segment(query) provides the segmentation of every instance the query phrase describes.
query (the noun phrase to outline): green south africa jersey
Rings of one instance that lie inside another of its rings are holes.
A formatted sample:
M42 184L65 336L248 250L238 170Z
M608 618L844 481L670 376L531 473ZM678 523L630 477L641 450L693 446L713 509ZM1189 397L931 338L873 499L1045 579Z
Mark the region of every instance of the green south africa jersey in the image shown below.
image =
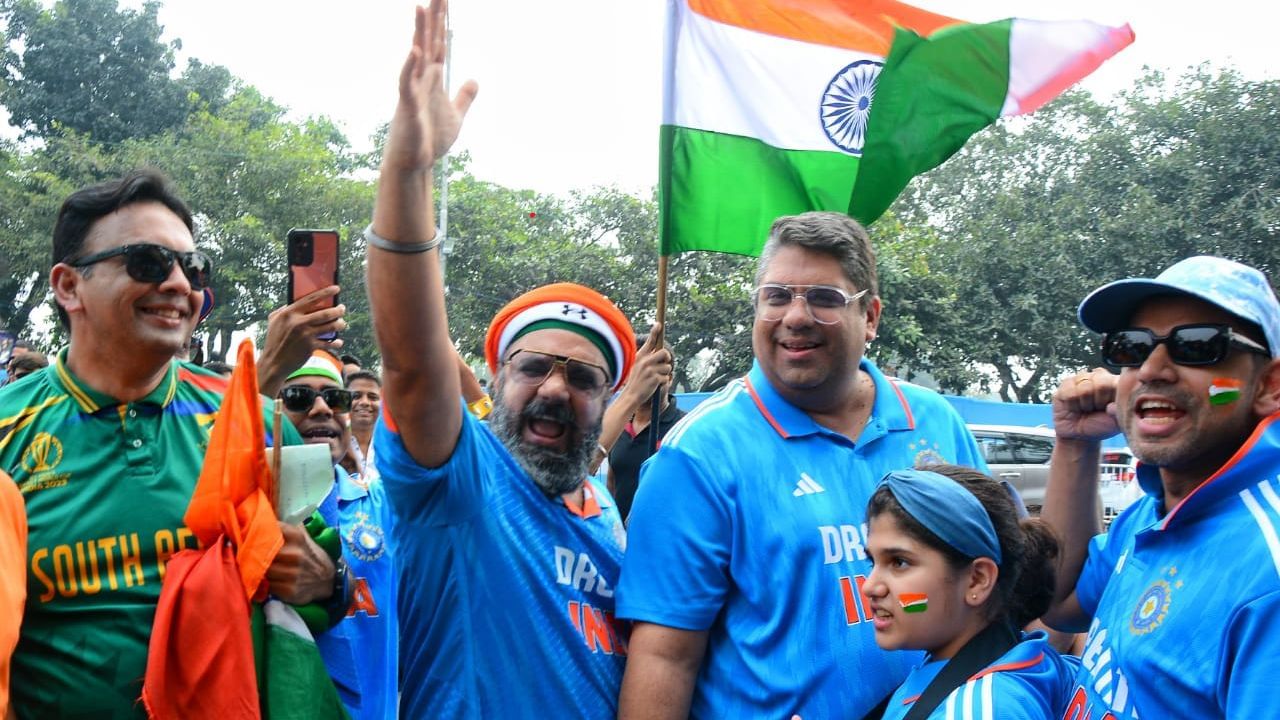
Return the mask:
M138 401L123 404L86 386L67 370L64 350L53 365L0 390L0 468L10 473L24 497L29 524L27 601L20 640L12 662L12 702L20 718L144 718L140 697L149 637L168 557L199 544L182 520L198 476L214 418L228 381L196 366L174 361L156 389ZM302 442L295 429L286 422L285 444Z

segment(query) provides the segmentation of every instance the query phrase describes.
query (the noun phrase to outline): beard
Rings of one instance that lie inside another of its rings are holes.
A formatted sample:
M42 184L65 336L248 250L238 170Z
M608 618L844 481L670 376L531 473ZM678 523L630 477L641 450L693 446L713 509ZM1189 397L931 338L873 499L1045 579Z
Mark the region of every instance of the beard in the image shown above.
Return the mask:
M493 411L489 417L490 428L532 480L549 497L557 497L578 489L585 480L602 428L599 422L574 439L576 415L568 404L551 402L535 397L518 411L507 406L504 400L501 385L495 390ZM537 419L544 419L562 423L568 436L566 451L561 452L553 449L525 443L521 437L521 430L525 423Z

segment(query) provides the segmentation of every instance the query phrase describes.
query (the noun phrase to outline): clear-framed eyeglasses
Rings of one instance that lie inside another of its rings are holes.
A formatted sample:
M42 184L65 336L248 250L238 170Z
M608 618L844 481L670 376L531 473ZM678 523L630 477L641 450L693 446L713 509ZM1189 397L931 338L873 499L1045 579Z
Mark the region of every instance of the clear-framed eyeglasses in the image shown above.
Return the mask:
M799 285L763 284L753 290L752 303L758 318L765 321L780 321L785 315L796 298L801 298L807 307L810 317L817 323L827 325L839 324L844 318L844 311L848 305L858 300L870 291L866 289L852 295L837 287L821 285Z

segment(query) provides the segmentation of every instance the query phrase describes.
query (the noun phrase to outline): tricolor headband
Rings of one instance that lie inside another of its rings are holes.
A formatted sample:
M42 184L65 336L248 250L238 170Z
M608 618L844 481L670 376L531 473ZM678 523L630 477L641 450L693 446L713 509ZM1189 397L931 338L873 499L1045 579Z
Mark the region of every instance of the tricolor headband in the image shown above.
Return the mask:
M916 470L900 470L886 474L879 484L888 489L907 513L949 546L969 558L990 557L1000 566L1002 557L999 540L990 517L985 508L974 494L954 480L936 472Z
M317 376L329 379L341 386L343 385L342 372L342 367L337 360L328 353L322 350L315 350L302 366L287 376L287 381L304 376Z
M622 386L630 373L635 356L634 333L626 317L611 301L592 289L572 283L558 283L538 288L515 298L498 312L489 326L485 343L486 360L492 373L496 374L512 343L523 334L545 328L562 328L581 334L602 351L608 366L614 391Z

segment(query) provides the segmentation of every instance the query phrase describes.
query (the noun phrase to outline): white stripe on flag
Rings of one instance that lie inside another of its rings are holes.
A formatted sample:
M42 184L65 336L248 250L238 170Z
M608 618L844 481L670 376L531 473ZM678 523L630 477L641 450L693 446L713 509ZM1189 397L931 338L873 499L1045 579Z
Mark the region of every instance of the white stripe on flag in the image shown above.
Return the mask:
M666 91L663 124L754 138L780 149L842 152L824 133L820 117L821 100L829 82L844 68L857 60L883 61L883 57L847 49L792 40L716 22L689 10L684 0L675 1L671 10L681 15L673 21L674 47L667 50L674 73Z
M1115 29L1084 20L1070 21L1040 21L1018 18L1013 20L1010 33L1009 62L1009 85L1001 116L1006 117L1032 111L1036 107L1026 107L1028 100L1037 95L1044 86L1094 52L1107 48ZM1115 50L1109 50L1098 62L1112 54Z
M1261 506L1248 488L1240 492L1240 496L1258 524L1270 552L1277 574L1280 574L1280 541L1273 523L1262 506ZM1271 490L1265 481L1258 485L1264 494ZM1271 497L1267 502L1272 503Z

